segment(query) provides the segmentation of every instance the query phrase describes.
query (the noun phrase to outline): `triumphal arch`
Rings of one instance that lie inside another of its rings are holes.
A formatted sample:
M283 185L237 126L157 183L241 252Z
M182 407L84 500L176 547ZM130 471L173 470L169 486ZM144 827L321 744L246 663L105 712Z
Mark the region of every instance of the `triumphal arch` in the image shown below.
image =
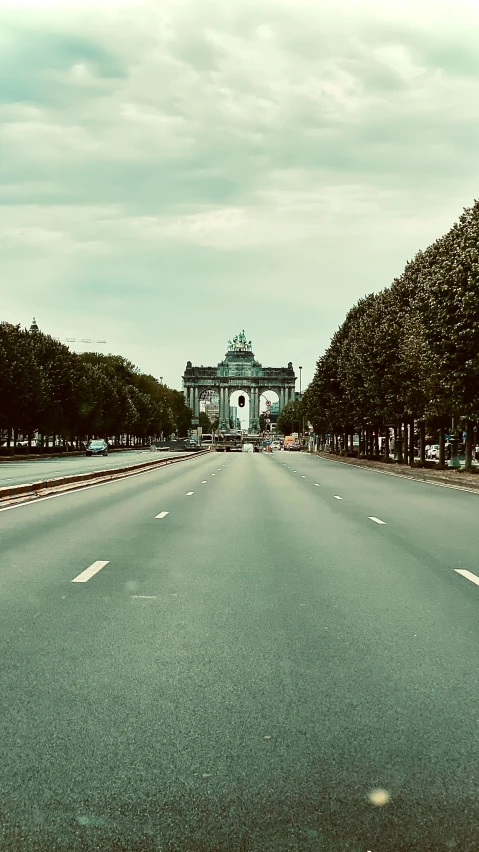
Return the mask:
M251 341L247 341L243 331L228 342L228 348L224 358L216 367L196 367L188 360L183 377L183 389L187 404L193 411L193 418L198 419L200 410L200 401L213 393L219 396L219 429L229 431L229 411L231 394L236 391L243 391L248 394L250 402L250 417L249 428L250 432L257 432L259 428L260 396L267 391L275 391L279 399L279 413L288 402L295 400L295 386L296 378L291 361L287 367L264 367L255 359Z

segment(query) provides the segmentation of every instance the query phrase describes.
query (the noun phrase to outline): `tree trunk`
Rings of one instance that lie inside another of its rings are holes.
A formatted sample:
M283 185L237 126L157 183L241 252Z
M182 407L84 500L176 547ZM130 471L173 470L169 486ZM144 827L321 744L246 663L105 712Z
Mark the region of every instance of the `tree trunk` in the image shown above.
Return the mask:
M354 428L353 428L350 434L350 452L353 453L354 453Z
M397 453L396 451L397 458L397 462L402 465L404 457L404 449L402 427L402 421L400 421L396 427L397 443Z
M445 422L441 421L441 425L439 431L439 465L445 466L445 434L444 423Z
M409 423L409 466L414 468L415 456L415 438L414 421L414 417L411 417Z
M473 425L472 421L468 419L466 422L466 434L465 457L465 469L467 470L472 468L472 458L473 434Z
M425 437L426 433L425 428L425 421L421 420L419 424L420 434L420 462L423 466L425 463Z
M367 449L366 444L366 432L365 428L361 428L360 431L360 457L364 457L366 454Z
M386 462L389 462L390 458L390 446L389 448L390 432L389 427L385 427L384 433L385 445L385 452L384 456Z
M379 427L376 427L374 434L374 455L378 456L380 455L379 444Z
M408 427L408 422L406 418L403 423L403 458L405 463L407 463L409 455Z

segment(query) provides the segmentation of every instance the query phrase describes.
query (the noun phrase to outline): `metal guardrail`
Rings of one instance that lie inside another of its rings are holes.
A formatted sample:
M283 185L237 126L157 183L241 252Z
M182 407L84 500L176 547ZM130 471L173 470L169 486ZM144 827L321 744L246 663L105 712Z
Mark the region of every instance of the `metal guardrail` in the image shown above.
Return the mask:
M196 452L168 459L162 459L101 471L94 471L30 483L8 486L0 488L0 505L4 501L30 495L34 497L43 496L44 492L59 490L73 490L81 487L88 483L105 481L120 478L125 478L140 472L188 460L203 453Z

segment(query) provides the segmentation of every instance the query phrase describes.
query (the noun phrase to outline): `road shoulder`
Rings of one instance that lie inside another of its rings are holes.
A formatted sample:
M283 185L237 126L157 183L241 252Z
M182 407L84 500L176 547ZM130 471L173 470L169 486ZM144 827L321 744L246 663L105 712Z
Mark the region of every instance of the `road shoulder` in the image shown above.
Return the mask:
M371 460L337 456L333 454L321 451L317 451L311 455L334 462L353 466L389 475L422 481L440 486L445 485L452 488L456 488L479 492L479 474L472 473L462 470L437 470L429 468L412 468L403 464L379 462Z

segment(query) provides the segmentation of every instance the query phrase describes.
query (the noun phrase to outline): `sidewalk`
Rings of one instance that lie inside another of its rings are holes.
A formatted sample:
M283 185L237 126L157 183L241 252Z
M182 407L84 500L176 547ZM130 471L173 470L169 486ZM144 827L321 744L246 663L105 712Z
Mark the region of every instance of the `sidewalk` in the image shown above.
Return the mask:
M322 451L318 451L312 454L332 461L361 467L366 469L379 471L385 474L394 475L428 482L439 485L446 484L451 487L462 488L479 492L479 474L468 471L455 469L439 470L428 468L412 468L405 464L389 463L360 459L344 457Z

